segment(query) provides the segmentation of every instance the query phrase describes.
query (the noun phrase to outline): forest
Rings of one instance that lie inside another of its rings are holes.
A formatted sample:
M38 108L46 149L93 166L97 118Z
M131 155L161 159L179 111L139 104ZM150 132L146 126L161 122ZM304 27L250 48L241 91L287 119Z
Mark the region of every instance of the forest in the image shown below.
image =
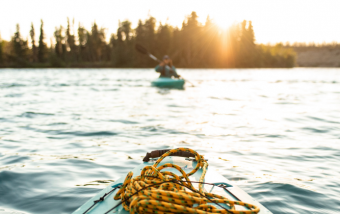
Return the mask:
M296 54L292 48L281 44L273 45L256 44L252 22L245 20L239 23L235 23L226 30L219 29L208 16L204 24L200 23L196 12L192 12L183 22L181 28L161 23L157 24L157 20L151 16L144 21L139 20L137 27L133 29L129 20L120 22L116 33L108 36L105 28L101 28L94 22L90 30L85 29L80 22L78 29L74 29L74 20L67 19L66 28L62 26L55 27L53 40L47 45L43 19L37 34L33 23L26 39L20 31L20 26L16 25L16 31L10 41L0 40L0 67L27 68L67 67L82 68L147 68L155 66L155 62L135 50L135 44L141 44L156 56L160 58L166 54L171 57L175 66L182 68L285 68L294 67L296 62Z

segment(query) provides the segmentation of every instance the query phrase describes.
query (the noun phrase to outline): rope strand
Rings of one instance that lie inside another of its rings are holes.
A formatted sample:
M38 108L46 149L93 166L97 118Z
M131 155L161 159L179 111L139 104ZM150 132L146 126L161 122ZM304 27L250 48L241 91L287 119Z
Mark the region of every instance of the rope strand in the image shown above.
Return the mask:
M173 149L164 154L151 166L145 166L140 175L133 178L133 173L129 172L121 188L114 197L115 201L120 199L124 209L132 214L137 213L141 214L158 213L162 214L169 213L196 213L200 214L221 213L246 214L257 214L260 210L257 206L239 201L232 201L225 197L203 191L204 178L207 170L208 164L204 157L200 155L195 151L187 148ZM194 154L197 162L196 166L191 172L187 173L177 165L169 163L157 167L164 158L179 151L185 151ZM195 189L192 184L189 177L197 172L201 168L203 172L199 180L199 189ZM181 173L181 177L169 171L160 172L165 168L175 168ZM243 206L249 210L236 210L235 205ZM231 209L227 209L220 204L226 204ZM112 211L118 205L108 211Z

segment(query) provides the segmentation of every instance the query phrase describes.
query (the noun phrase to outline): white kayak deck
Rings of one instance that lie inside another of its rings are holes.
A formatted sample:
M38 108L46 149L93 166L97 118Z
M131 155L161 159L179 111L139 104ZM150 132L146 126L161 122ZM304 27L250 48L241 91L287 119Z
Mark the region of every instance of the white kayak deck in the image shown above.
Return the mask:
M238 187L234 185L227 179L218 173L212 167L208 167L204 182L209 183L213 183L217 185L221 184L225 185L226 190L217 186L204 184L204 191L220 195L232 200L238 201L239 200L243 202L252 204L260 208L259 214L271 214L271 212L245 192ZM99 214L103 214L110 210L111 211L107 213L113 213L126 214L130 212L125 211L122 205L119 206L112 210L121 200L114 200L113 198L119 189L118 187L124 182L125 176L120 178L116 181L108 186L96 195L75 211L74 210L73 214L82 214L86 213ZM193 170L196 165L195 161L190 160L180 157L166 157L158 166L168 163L172 163L179 166L187 173ZM155 161L148 161L150 162L145 162L137 167L132 171L134 177L140 175L140 173L144 167L149 165L153 165ZM202 173L202 169L199 169L195 174L189 177L191 181L199 181L200 177ZM166 168L161 171L170 171L179 175L181 174L175 168ZM94 201L99 199L106 193L110 193L108 192L113 191L104 198L105 199L97 203L93 206ZM197 190L198 188L198 184L192 184ZM236 210L238 208L245 209L245 207L240 207L236 206ZM92 209L88 210L92 205ZM224 204L223 206L227 208ZM111 190L116 189L114 191Z

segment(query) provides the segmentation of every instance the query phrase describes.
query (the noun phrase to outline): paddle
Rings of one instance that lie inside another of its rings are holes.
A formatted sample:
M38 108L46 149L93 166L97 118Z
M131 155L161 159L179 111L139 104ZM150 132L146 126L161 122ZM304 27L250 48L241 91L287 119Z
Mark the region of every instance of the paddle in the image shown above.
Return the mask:
M135 45L136 50L143 54L146 54L147 55L154 60L158 62L162 62L158 59L156 59L158 58L152 55L152 54L147 51L147 49L142 46L138 44Z
M139 44L136 44L135 46L136 50L143 54L147 55L154 60L160 63L161 61L156 57L147 51L148 50ZM182 77L183 79L184 80L189 83L194 87L194 84L187 80ZM170 71L171 69L167 64L166 66Z

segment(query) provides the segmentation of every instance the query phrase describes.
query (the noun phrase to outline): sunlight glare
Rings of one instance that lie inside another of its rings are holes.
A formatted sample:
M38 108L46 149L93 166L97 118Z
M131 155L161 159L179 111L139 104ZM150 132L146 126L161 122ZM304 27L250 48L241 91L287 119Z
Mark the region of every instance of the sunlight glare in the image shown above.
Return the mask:
M199 23L205 24L208 14L212 21L217 25L223 29L230 27L233 23L245 20L252 21L253 23L257 43L296 42L330 42L339 40L340 28L333 27L334 20L338 20L338 13L337 9L340 5L340 1L329 0L319 1L294 1L288 0L283 2L279 1L272 1L260 0L256 1L244 0L235 1L225 0L206 1L198 0L194 1L192 0L182 1L176 0L169 2L158 0L135 1L131 0L120 2L105 0L99 2L74 0L75 1L60 0L53 5L53 10L41 10L41 8L50 8L51 3L40 0L35 1L36 7L31 8L31 3L27 1L21 1L21 7L17 7L15 1L5 0L1 3L7 8L0 13L0 31L2 39L9 40L15 31L16 23L20 24L20 28L24 37L27 37L32 22L37 30L40 25L40 19L44 19L47 42L53 38L53 34L55 27L61 25L66 26L67 16L71 19L75 18L75 24L82 23L86 29L90 29L93 22L96 21L99 26L107 29L107 35L116 32L118 25L118 21L130 20L134 29L137 25L138 19L145 20L149 15L155 17L157 21L157 25L160 23L167 23L180 28L184 19L194 11L197 13ZM30 13L26 13L26 8L30 8ZM308 10L304 9L308 4ZM122 8L128 8L128 10L122 10ZM315 15L314 11L318 11ZM88 11L91 11L90 16Z

